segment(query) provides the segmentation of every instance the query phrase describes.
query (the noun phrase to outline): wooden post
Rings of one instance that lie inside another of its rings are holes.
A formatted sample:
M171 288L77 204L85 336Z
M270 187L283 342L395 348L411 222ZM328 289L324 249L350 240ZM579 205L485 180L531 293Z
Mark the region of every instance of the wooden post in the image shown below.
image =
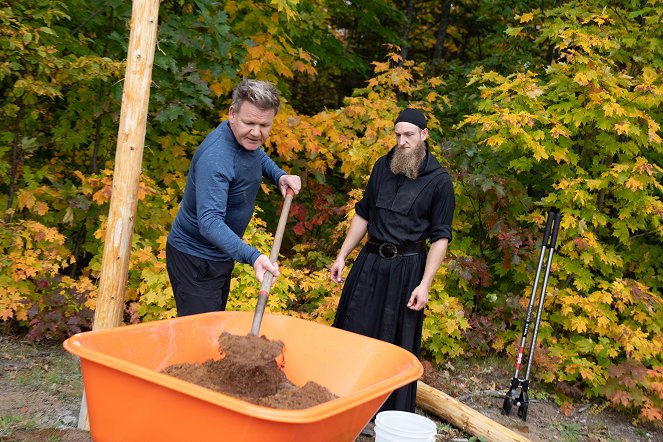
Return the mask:
M140 179L153 63L157 36L159 4L159 0L133 0L130 35L118 133L113 180L100 277L99 290L95 311L93 329L104 329L119 326L122 322L128 270ZM84 393L77 427L81 429L89 430L89 425L85 397Z
M468 433L491 442L530 442L526 437L505 427L459 401L444 393L418 380L416 402L418 406L443 418L456 427Z

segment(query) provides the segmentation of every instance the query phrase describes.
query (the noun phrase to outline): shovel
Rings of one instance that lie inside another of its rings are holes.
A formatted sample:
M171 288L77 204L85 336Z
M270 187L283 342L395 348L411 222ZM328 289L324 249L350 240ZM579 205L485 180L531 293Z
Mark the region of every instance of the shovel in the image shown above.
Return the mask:
M241 336L223 332L219 338L219 348L224 355L224 385L235 388L237 392L229 388L230 393L242 393L250 390L252 396L261 397L276 394L280 385L284 379L284 375L279 368L280 364L277 360L282 355L283 345L282 341L271 341L264 337L259 336L260 327L273 279L273 273L265 272L259 294L251 330L248 335ZM277 260L294 191L288 187L269 259L273 264Z
M250 335L259 336L260 325L263 317L273 279L272 272L265 272L259 294ZM294 196L294 191L290 188L287 189L282 209L269 259L274 264L277 260L292 200Z

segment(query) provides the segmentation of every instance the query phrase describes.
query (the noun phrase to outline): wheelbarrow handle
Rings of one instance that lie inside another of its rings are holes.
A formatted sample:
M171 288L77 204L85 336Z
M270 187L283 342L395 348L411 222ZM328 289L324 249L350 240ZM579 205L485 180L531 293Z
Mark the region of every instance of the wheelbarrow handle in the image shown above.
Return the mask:
M279 252L283 237L292 200L294 196L294 192L290 187L287 190L278 224L269 258L271 263L275 263L278 258ZM260 290L258 297L251 330L251 334L257 336L259 335L260 326L273 280L273 274L267 270L264 275Z

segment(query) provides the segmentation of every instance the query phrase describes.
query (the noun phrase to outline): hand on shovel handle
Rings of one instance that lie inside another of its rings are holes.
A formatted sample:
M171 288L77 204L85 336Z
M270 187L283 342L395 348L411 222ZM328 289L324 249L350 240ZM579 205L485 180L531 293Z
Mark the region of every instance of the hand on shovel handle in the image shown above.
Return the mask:
M257 336L259 335L260 326L273 280L273 274L267 271L264 275L259 294L251 330L251 334ZM284 201L273 244L269 259L274 264L277 260L290 208L291 203L295 193L291 188L288 188Z

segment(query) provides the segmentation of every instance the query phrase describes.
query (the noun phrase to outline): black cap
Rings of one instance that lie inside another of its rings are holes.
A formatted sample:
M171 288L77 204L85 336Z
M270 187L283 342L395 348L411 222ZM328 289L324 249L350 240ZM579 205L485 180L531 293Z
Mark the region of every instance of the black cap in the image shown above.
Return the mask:
M400 113L395 122L396 124L400 122L405 122L413 124L417 126L421 129L426 129L427 125L426 119L424 115L420 110L412 108L406 108Z

